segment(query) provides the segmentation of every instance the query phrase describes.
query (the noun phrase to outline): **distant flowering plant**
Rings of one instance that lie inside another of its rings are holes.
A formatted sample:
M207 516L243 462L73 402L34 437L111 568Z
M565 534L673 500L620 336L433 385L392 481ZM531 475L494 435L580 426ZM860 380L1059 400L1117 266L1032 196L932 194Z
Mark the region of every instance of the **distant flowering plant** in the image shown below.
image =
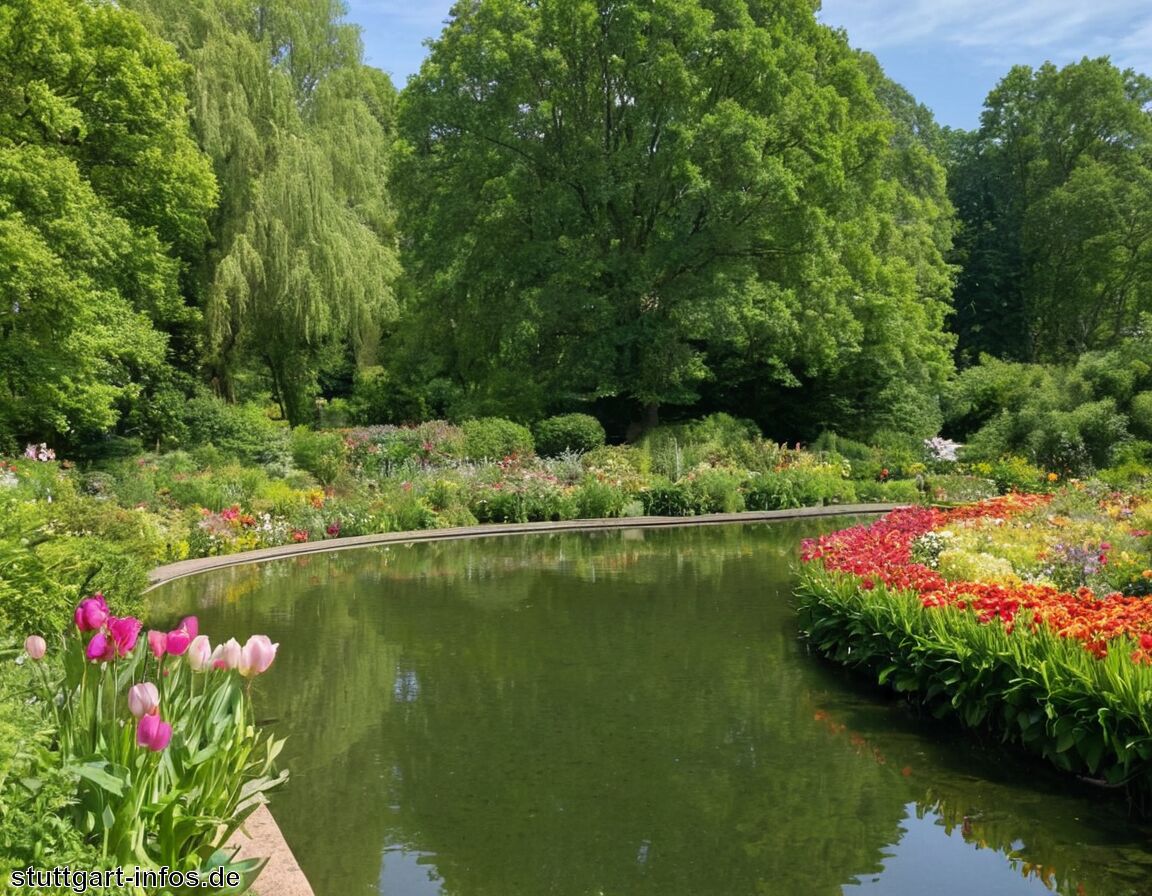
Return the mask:
M924 440L924 448L929 461L940 463L945 462L957 462L960 444L951 440L939 436Z
M33 461L44 462L54 461L56 457L54 450L49 448L46 443L42 443L36 444L30 443L25 446L24 457Z
M264 793L284 782L288 772L273 773L273 763L283 744L254 727L250 699L251 679L272 667L279 646L265 635L252 635L243 646L233 638L214 648L194 617L185 617L170 631L152 630L142 637L143 624L136 618L115 616L101 593L83 599L74 610L73 629L54 648L39 634L25 640L25 653L40 667L40 702L56 726L55 748L45 758L75 777L77 789L73 822L110 865L166 866L185 871L223 864L240 873L247 888L263 866L263 860L232 861L221 845L265 797Z

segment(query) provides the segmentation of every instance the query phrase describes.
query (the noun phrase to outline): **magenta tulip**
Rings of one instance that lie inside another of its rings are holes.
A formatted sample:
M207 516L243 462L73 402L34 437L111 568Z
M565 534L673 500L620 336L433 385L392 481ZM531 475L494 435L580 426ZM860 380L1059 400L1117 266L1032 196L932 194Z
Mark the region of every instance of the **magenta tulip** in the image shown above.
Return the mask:
M213 650L207 636L198 634L189 644L186 654L188 663L193 672L204 672L211 668Z
M31 635L26 640L24 645L26 653L33 660L41 660L44 656L47 649L47 645L45 639L38 635Z
M178 627L167 634L167 652L174 656L180 656L184 654L192 640L198 636L198 621L196 617L191 616L183 619Z
M123 657L132 652L135 647L142 624L139 620L133 617L118 618L110 616L107 622L107 629L114 642L117 656Z
M149 648L158 661L168 652L168 643L169 637L166 633L155 630L150 630L147 636Z
M102 594L98 593L80 602L74 613L74 621L78 631L94 631L100 629L109 618L109 609Z
M155 714L158 710L160 699L156 685L150 682L144 682L135 685L128 690L128 703L131 713L138 719L148 714Z
M278 644L273 644L267 635L252 635L242 649L238 669L241 675L245 677L253 677L264 672L272 663L276 655Z
M102 629L97 632L87 646L85 652L87 659L93 662L107 662L113 660L116 655L116 642Z
M216 647L211 656L211 661L213 669L237 669L240 665L242 654L242 648L233 637L227 642Z
M142 716L139 720L137 730L137 744L155 752L162 751L169 744L172 734L172 726L161 719L158 713L149 713Z

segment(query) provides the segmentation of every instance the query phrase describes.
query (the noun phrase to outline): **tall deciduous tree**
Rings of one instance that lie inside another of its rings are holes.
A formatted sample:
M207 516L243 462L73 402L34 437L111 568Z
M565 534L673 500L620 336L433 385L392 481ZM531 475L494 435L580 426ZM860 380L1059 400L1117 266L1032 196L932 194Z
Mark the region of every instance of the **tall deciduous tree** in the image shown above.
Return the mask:
M846 404L898 388L928 394L947 373L949 341L942 331L950 276L941 256L949 238L939 170L915 162L896 143L897 126L876 98L869 74L841 35L816 23L812 0L765 3L754 0L461 0L425 64L402 95L401 127L409 148L398 178L413 281L412 320L430 336L418 343L429 373L447 373L465 390L464 407L523 415L606 396L626 398L651 417L660 405L694 403L702 387L722 373L726 393L751 395L820 380ZM922 189L902 175L910 173L932 181Z
M956 297L962 352L972 358L982 351L1017 360L1063 361L1085 350L1116 345L1152 304L1152 80L1099 59L1086 59L1059 69L1048 63L1036 70L1015 66L987 98L979 131L951 135L952 193L963 223L957 260L964 266Z
M346 7L338 0L130 0L193 66L194 125L201 144L213 160L223 196L212 227L215 247L202 272L209 367L220 392L231 398L235 372L246 367L264 369L288 418L295 423L308 420L319 369L326 359L349 350L361 354L375 347L381 322L393 314L392 282L397 272L392 214L386 195L394 91L385 74L361 65L361 46L356 28L341 21Z
M164 381L168 330L190 319L180 291L180 271L202 253L207 217L217 195L210 165L190 137L183 82L186 71L171 47L149 35L136 18L113 4L83 0L8 0L0 6L0 431L0 442L20 438L74 439L108 430L134 404L149 383Z

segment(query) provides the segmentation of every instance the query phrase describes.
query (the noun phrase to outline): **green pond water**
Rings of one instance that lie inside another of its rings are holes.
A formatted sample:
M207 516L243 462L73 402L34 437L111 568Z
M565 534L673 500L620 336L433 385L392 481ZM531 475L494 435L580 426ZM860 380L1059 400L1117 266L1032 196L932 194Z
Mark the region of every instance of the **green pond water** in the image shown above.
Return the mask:
M281 644L276 663L256 684L257 714L289 741L283 757L293 777L271 808L318 895L447 896L682 896L913 896L1062 894L1092 896L1152 895L1152 827L1130 823L1123 800L912 713L902 703L810 655L798 638L791 602L791 575L800 540L853 521L842 519L752 525L522 536L361 549L229 569L172 583L154 594L152 615L158 625L195 612L213 641L265 632Z

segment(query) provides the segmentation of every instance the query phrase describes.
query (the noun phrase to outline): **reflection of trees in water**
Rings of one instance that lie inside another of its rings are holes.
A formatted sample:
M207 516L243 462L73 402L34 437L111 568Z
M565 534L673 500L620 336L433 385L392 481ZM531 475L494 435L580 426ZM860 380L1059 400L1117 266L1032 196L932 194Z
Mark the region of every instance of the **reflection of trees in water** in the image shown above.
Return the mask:
M996 850L1018 874L1041 881L1050 891L1067 896L1152 896L1152 829L1131 824L1115 795L1088 784L1070 788L1068 778L1024 755L1002 749L998 744L985 749L949 722L941 722L936 737L926 737L925 720L908 717L902 722L875 704L854 703L847 712L815 707L812 717L832 739L909 782L918 819L935 818L946 836L958 836L979 848ZM836 700L839 695L824 694L815 705Z
M228 571L172 584L165 618L198 608L204 631L225 636L264 631L283 644L272 672L259 682L258 705L290 739L286 759L294 778L272 807L321 896L375 890L383 848L397 845L433 854L444 892L470 896L556 893L839 894L842 882L880 870L884 848L898 839L905 805L919 801L948 820L974 806L1011 806L1002 788L949 778L947 769L921 757L923 743L900 732L890 737L879 714L864 729L836 716L839 673L802 656L789 607L789 566L799 540L822 525L799 525L577 535L467 541L329 554ZM1003 815L1003 841L982 833L989 844L1007 851L1011 831L1028 831L1022 862L1079 862L1060 835L1047 834L1043 795Z

